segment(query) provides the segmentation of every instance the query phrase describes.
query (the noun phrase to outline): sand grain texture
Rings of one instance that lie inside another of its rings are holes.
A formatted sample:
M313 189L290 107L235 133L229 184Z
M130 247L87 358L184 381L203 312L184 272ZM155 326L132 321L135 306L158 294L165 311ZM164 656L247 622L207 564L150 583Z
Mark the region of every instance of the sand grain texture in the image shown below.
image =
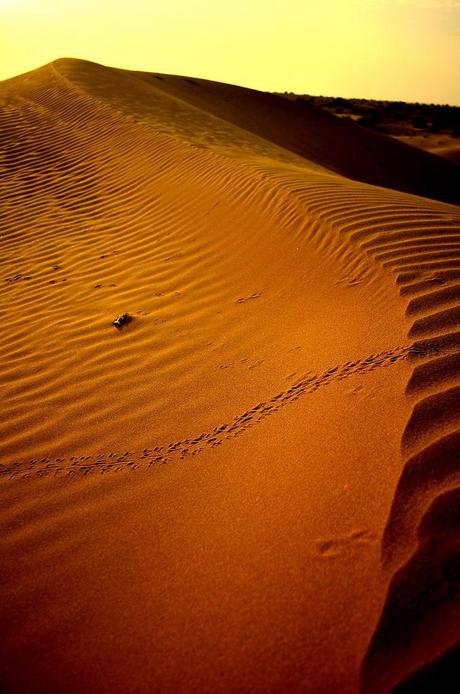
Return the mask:
M0 166L2 326L0 337L2 400L0 487L2 534L1 683L10 692L126 692L409 691L420 682L454 670L459 617L460 369L460 213L457 165L281 97L195 79L130 72L68 59L0 84ZM111 321L126 311L133 319L117 331Z

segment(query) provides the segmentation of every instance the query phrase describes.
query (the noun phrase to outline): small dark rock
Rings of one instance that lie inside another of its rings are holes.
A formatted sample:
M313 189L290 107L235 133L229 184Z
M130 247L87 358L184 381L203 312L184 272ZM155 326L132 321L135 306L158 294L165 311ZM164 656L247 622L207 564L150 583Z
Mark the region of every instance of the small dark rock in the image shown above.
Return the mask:
M124 313L122 314L121 314L114 320L112 324L118 329L122 329L123 326L128 323L132 321L132 318L129 313Z

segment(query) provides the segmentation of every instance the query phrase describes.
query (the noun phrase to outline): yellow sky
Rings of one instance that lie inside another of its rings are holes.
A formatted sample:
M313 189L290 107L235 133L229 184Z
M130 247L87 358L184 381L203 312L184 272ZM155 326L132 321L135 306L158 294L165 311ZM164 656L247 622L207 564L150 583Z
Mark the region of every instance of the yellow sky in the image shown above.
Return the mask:
M163 0L0 0L0 79L11 77L61 57L83 58L112 66L201 77L269 90L316 94L460 104L460 0Z

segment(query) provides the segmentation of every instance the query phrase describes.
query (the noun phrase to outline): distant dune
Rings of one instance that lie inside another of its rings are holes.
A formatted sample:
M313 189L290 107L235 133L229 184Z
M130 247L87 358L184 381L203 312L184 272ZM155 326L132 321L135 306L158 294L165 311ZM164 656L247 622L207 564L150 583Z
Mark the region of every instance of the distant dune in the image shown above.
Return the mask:
M454 673L458 651L460 557L460 261L459 166L451 162L302 103L248 89L191 78L120 70L66 58L0 84L0 191L2 326L0 337L2 399L0 485L2 532L1 689L10 692L362 692L371 694L412 691ZM116 327L112 321L125 312L130 318Z
M383 101L367 99L349 99L338 97L310 96L284 92L282 98L311 105L323 109L339 118L356 123L363 127L391 136L402 142L440 156L458 164L460 163L460 106L432 104L408 103L397 101Z

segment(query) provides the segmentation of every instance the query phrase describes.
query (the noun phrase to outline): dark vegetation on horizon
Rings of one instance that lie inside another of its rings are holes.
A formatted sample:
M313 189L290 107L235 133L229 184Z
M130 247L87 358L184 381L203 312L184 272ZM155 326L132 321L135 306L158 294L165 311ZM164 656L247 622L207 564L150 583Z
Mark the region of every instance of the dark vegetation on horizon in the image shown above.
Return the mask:
M301 95L286 92L281 95L297 102L304 102L321 108L339 117L350 119L362 126L393 136L399 136L429 133L449 135L460 139L460 107L447 105L412 103L397 101L383 101L367 99L334 97Z

